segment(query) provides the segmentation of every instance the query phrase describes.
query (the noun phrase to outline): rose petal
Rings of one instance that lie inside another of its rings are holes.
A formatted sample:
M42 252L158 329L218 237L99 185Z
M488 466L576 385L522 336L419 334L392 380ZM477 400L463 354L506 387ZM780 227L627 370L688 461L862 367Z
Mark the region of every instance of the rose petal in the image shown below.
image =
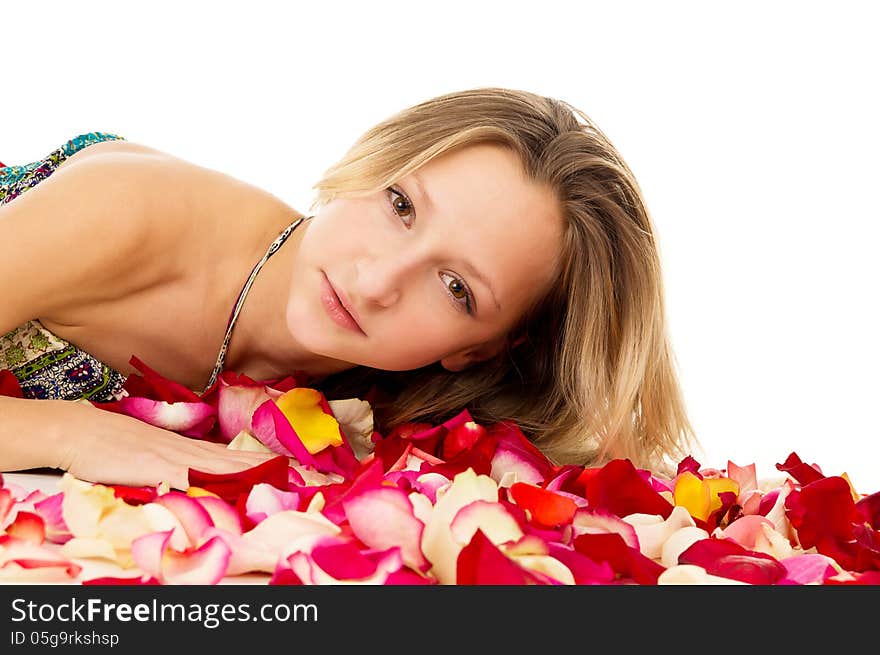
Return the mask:
M627 545L632 548L640 549L639 539L636 531L632 525L624 520L617 517L606 510L599 509L579 508L576 512L572 520L573 533L575 536L587 533L606 533L613 532L619 534Z
M639 548L643 555L651 559L660 560L666 543L673 534L684 527L696 527L693 518L687 509L682 506L675 506L669 516L664 520L660 515L638 514L632 514L621 519L633 526L638 540ZM703 530L700 530L701 539L709 534Z
M236 380L236 384L231 384L229 378L220 378L217 396L217 414L219 431L224 441L228 442L241 433L251 431L253 414L260 405L281 395L279 392L271 392L265 385L254 383L241 384Z
M650 480L641 475L628 459L615 459L598 469L585 469L581 477L585 490L584 495L593 509L603 508L621 517L637 513L658 514L665 519L671 513L673 505L665 499L654 488Z
M351 445L357 459L361 460L374 450L375 444L372 438L374 434L374 425L373 412L369 402L355 398L328 401L328 405L339 424L343 434Z
M524 536L523 530L515 518L504 505L496 502L477 500L466 505L457 512L450 523L450 532L454 540L463 546L471 542L476 531L480 530L486 538L496 545L517 541Z
M105 486L81 481L66 472L59 483L64 495L62 505L63 517L73 536L107 540L114 549L128 549L133 540L143 535L161 530L173 530L181 524L168 509L154 503L137 506L130 505L115 496L113 490Z
M90 586L133 585L141 586L142 585L160 585L161 583L158 579L152 576L144 575L131 577L116 577L112 576L98 577L82 581L82 585L86 586Z
M338 421L333 417L332 413L327 413L323 410L322 403L323 395L317 390L306 388L295 388L285 393L274 401L277 406L288 420L296 435L309 453L313 455L329 446L338 446L343 443L342 434Z
M209 496L203 496L195 499L209 515L212 524L219 529L233 534L240 535L243 531L242 521L240 516L234 508L220 498Z
M97 404L100 408L126 414L157 427L178 432L183 435L191 437L202 437L209 431L216 421L216 411L214 407L206 403L200 402L177 402L171 403L164 401L138 397L125 397L118 401Z
M76 578L82 569L80 565L57 554L43 546L9 535L0 535L0 580L8 581L39 582L64 581Z
M422 550L432 566L429 572L436 577L441 584L455 584L456 576L456 562L462 546L453 538L450 527L451 521L461 508L477 500L498 502L498 487L494 480L486 475L477 475L473 470L469 469L456 475L451 484L440 493L431 516L425 527L422 539Z
M9 369L0 370L0 396L6 396L20 398L24 397L23 392L18 379Z
M132 356L128 362L141 374L133 373L127 376L124 387L131 397L139 397L164 401L168 403L185 402L197 403L202 401L198 395L183 385L164 377L148 366L137 357ZM97 406L102 406L107 403L98 403Z
M510 487L510 494L517 505L528 511L531 515L531 519L541 526L550 527L571 523L578 508L576 503L569 498L555 492L546 490L531 484L521 482L517 482Z
M276 559L299 548L309 549L317 537L337 536L342 530L318 512L303 512L288 510L273 514L242 535L242 540L253 547L252 556L260 553L271 554L273 566ZM236 561L237 568L242 564Z
M370 548L377 550L387 550L394 547L399 547L405 564L419 571L426 571L430 566L421 549L421 542L424 530L424 523L416 518L411 500L404 491L388 487L363 490L360 494L348 496L343 502L344 511L353 532L357 538Z
M243 471L226 474L213 474L190 469L189 474L190 485L206 489L232 504L236 502L239 496L248 494L255 484L264 483L270 484L280 489L286 489L288 478L288 461L286 457L279 456Z
M60 551L63 555L72 559L104 559L118 564L123 563L128 564L134 562L130 560L130 553L123 552L119 552L110 542L105 539L86 537L74 537L66 542L61 548Z
M171 532L167 531L141 536L132 543L131 552L136 563L146 574L156 577L162 584L181 585L209 585L216 584L225 576L232 552L222 538L212 537L197 549L186 549L182 551L176 551L169 548Z
M196 499L178 491L172 491L158 497L156 503L170 510L179 521L188 539L189 546L195 547L201 544L200 537L208 528L213 526L213 522L209 513Z
M280 511L299 509L300 495L295 492L282 491L270 485L262 483L254 486L248 496L246 503L247 516L255 523L259 523L269 516Z
M611 584L616 580L616 572L607 561L597 562L570 547L552 542L549 546L549 554L566 566L573 576L574 584L585 585Z
M72 537L68 527L64 521L62 508L63 506L63 493L59 492L43 499L34 504L34 509L35 513L39 514L43 520L46 528L46 539L53 543L63 544Z
M270 448L265 445L248 432L242 429L227 445L227 448L231 450L238 450L252 452L262 452L269 453L273 452Z
M645 585L654 585L664 567L643 555L637 548L632 548L628 546L621 535L617 533L585 533L574 538L573 543L575 550L585 555L596 562L608 562L614 570L618 577L623 580L632 579L635 583Z
M502 552L479 528L474 534L469 543L462 548L456 559L456 570L454 583L460 585L523 585L537 582L535 576L513 561Z
M663 566L668 568L676 565L680 563L680 555L695 542L709 538L708 532L694 525L695 526L686 526L676 530L669 534L662 546L660 561Z
M36 545L40 545L45 541L46 535L46 527L42 518L37 514L31 512L19 511L13 523L6 528L6 533L11 536L23 539Z
M680 554L678 559L680 564L695 564L704 568L709 574L733 579L752 584L768 585L778 583L786 574L786 568L779 562L768 555L747 550L732 540L724 539L707 538L695 542Z
M668 568L663 571L658 578L657 585L739 585L748 584L737 580L711 575L703 568L697 565L689 564L680 564Z
M792 584L822 584L827 579L840 573L842 568L830 557L817 553L805 553L788 557L780 560L786 571L785 582Z
M347 584L370 585L384 584L392 574L401 572L402 558L397 548L368 556L354 548L350 543L330 538L324 538L310 553L299 551L289 555L276 571L273 580L277 580L281 571L288 568L307 584Z

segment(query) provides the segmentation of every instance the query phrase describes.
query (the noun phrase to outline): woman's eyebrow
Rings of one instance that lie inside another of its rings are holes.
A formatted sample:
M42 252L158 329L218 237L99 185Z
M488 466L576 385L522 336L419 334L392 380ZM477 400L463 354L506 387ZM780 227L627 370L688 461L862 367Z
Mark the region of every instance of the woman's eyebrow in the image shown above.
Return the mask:
M462 259L462 263L472 276L486 288L497 310L501 312L501 306L496 297L493 289L486 278L473 264L466 260ZM423 182L415 172L410 174L410 178L423 206L432 211L436 208Z
M464 267L469 270L472 276L484 286L488 290L489 294L495 305L497 311L501 312L501 306L497 299L491 286L483 275L468 261L463 259L462 262Z

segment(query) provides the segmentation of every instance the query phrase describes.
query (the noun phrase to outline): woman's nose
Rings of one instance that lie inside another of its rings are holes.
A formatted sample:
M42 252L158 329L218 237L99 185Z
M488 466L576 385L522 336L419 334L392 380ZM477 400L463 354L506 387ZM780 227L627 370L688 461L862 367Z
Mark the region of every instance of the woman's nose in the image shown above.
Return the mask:
M357 289L363 302L369 304L374 304L386 307L393 305L399 300L408 270L401 258L387 255L358 261L356 265L357 279Z

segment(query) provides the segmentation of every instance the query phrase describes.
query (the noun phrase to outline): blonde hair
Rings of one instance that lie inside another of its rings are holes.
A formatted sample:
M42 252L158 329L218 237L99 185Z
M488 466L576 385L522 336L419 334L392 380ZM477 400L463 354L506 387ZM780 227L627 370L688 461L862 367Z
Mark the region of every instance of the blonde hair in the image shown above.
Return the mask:
M665 473L697 442L684 407L666 331L660 264L651 221L635 177L611 143L584 113L562 101L519 90L482 88L444 94L403 110L365 132L313 188L319 193L311 208L312 212L334 199L379 192L443 153L480 142L505 145L519 155L528 178L553 190L559 199L564 228L558 279L547 296L528 311L511 335L526 334L526 342L460 372L449 372L437 363L413 371L388 371L359 367L330 376L319 385L328 399L356 396L363 398L368 388L380 391L372 399L376 429L382 434L405 422L440 423L466 408L479 424L512 421L556 464L599 465L613 458L628 458L637 466Z

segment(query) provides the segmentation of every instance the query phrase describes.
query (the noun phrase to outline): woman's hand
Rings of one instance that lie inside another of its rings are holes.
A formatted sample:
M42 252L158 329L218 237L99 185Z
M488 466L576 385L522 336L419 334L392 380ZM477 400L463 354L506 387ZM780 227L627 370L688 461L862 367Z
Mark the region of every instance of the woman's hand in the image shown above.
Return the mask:
M136 486L155 486L164 481L173 488L185 490L189 487L188 472L190 468L209 473L221 474L242 471L278 456L274 453L261 453L228 449L225 445L187 437L151 425L131 417L102 410L85 403L65 401L39 401L43 403L55 403L51 409L55 433L57 459L51 466L65 470L80 479L92 482Z

